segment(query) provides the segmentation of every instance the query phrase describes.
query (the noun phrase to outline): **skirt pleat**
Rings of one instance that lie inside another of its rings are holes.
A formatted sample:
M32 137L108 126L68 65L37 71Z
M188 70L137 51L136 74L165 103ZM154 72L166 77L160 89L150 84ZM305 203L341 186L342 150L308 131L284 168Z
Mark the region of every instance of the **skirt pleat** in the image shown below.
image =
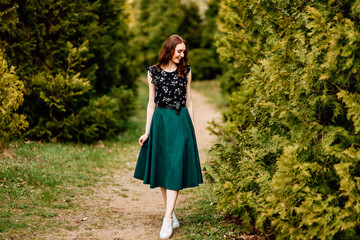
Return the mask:
M176 110L164 108L156 108L153 115L148 139L141 148L138 158L135 170L134 177L138 179L143 180L144 184L149 184L150 188L161 187L172 190L180 190L184 188L196 187L203 182L196 139L194 130L190 116L186 107L183 107L177 116Z

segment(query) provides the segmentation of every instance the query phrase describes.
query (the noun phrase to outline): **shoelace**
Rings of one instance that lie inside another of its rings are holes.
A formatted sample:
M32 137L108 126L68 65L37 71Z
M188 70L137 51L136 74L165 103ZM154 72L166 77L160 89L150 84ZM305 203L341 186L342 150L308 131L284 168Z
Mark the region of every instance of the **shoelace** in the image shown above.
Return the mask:
M171 220L169 221L165 221L165 224L164 222L162 230L165 231L169 231L171 228Z

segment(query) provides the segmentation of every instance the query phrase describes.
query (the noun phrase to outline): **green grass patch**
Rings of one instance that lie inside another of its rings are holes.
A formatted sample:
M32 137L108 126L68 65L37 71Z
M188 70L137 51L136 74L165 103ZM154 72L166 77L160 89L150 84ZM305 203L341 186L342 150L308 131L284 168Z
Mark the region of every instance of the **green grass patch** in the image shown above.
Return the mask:
M40 228L44 221L50 218L56 217L60 212L66 209L72 209L79 206L78 202L88 186L92 186L100 181L105 181L102 177L110 175L115 169L124 168L127 162L133 161L137 153L137 142L132 140L125 143L125 139L118 140L114 139L91 145L29 142L25 143L16 142L12 143L12 149L16 156L12 158L0 158L0 240L2 235L16 238L21 234L30 233L32 228Z
M2 232L6 231L6 230L11 228L12 229L23 229L27 227L27 224L23 223L21 223L14 221L10 219L0 219L0 232ZM0 236L1 238L1 234Z
M192 193L187 195L187 203L191 202L191 204L186 204L180 211L179 218L181 225L181 229L177 230L182 237L177 238L179 239L238 239L240 238L236 238L241 235L240 231L237 231L238 225L235 223L227 222L225 217L219 214L216 210L216 203L211 200L214 199L210 196L205 196L206 186L199 187L203 190L196 190Z

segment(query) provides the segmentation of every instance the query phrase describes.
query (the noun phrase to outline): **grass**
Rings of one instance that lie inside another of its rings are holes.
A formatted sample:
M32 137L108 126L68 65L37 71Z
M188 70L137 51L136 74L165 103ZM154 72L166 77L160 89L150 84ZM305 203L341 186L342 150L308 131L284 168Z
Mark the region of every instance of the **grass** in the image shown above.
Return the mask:
M238 225L236 223L229 221L223 216L216 211L216 204L212 196L207 196L209 193L208 186L202 186L202 191L196 191L187 198L187 202L192 202L192 204L187 204L179 211L181 215L179 219L182 225L179 231L179 235L182 236L176 239L206 239L210 240L217 239L240 239L241 234L238 229Z
M248 235L243 232L240 221L238 219L223 215L216 210L216 199L210 185L205 184L195 189L184 190L181 194L186 195L185 200L181 203L179 208L177 208L178 216L182 228L177 229L174 235L175 239L208 240L218 240L222 239L241 240L259 240L272 239L267 236L255 235Z
M136 142L125 143L125 138L100 142L95 145L43 143L32 142L24 143L13 143L14 158L0 158L0 203L0 237L5 236L17 238L22 234L27 234L35 229L40 230L44 222L56 216L65 210L73 210L79 206L79 200L81 195L87 194L87 187L91 186L100 181L105 181L104 176L111 175L113 169L118 169L126 166L126 162L133 160L137 153Z

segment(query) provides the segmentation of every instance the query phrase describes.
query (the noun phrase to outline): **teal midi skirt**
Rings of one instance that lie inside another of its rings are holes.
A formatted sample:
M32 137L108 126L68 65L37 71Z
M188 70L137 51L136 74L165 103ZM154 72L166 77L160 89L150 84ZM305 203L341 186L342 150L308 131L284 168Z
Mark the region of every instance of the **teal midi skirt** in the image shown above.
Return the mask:
M134 174L135 178L142 180L144 184L149 184L150 188L161 187L171 190L180 190L184 188L196 187L203 182L195 134L190 116L186 107L182 107L178 116L174 109L160 108L156 108L152 118L148 140L142 146L139 154Z

